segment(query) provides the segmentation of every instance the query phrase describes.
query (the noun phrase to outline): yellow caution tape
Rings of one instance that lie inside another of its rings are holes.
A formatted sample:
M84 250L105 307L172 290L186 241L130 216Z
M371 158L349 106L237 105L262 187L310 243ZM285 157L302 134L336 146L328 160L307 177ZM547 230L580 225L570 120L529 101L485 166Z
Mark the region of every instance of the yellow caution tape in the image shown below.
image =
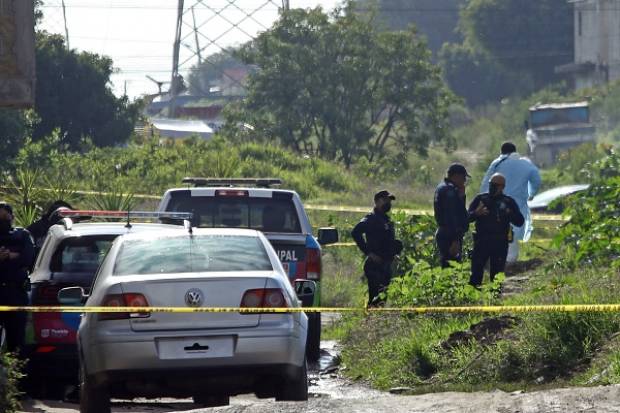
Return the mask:
M87 313L182 313L242 313L246 314L257 313L334 313L357 312L382 313L415 313L419 314L432 313L515 313L538 312L620 312L620 304L574 304L570 305L519 305L497 306L466 306L446 307L442 306L416 307L380 307L376 308L354 307L312 307L280 308L246 308L224 307L102 307L93 306L87 307L63 306L0 306L0 312L36 312Z
M366 213L370 211L371 207L361 207L337 205L321 205L305 204L304 207L307 210L318 210L332 212L343 212ZM395 208L394 207L393 212L402 212L408 215L414 215L418 216L425 215L433 215L435 211L428 209L417 209ZM536 221L555 221L564 222L568 220L568 219L559 215L545 214L533 214L532 219ZM96 191L82 190L72 191L72 193L80 195L113 195L113 193ZM134 194L128 193L125 195L131 195L133 198L140 199L161 200L161 196L145 194ZM14 190L15 188L0 186L0 189ZM45 188L36 188L43 191L53 191L53 189Z

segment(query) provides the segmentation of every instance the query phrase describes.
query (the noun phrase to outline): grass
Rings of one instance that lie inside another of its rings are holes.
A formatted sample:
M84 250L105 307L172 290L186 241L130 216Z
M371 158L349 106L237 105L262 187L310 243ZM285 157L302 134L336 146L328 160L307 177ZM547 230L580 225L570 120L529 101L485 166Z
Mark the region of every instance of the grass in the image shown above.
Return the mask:
M506 390L543 388L566 385L610 384L620 382L620 316L615 313L525 313L515 315L517 322L515 327L501 331L494 339L479 339L463 342L452 348L442 346L452 333L467 331L472 324L496 317L477 314L456 316L446 315L380 315L348 314L326 331L326 337L340 339L345 344L342 356L346 376L366 382L380 389L404 386L412 387L414 394L441 390L470 391L498 388ZM620 301L620 274L614 269L583 267L578 271L570 272L557 267L557 261L563 252L549 250L547 244L527 243L522 247L522 259L543 261L541 265L530 269L523 275L529 278L521 292L501 300L500 304L539 304L614 303Z

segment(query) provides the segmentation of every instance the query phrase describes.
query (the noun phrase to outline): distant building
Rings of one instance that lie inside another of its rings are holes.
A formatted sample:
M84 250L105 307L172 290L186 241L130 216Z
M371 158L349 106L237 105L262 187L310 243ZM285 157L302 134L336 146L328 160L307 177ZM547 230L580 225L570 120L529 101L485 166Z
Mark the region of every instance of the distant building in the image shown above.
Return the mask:
M620 78L620 0L568 0L574 4L574 29L575 59L573 63L556 67L556 73L569 75L572 79L576 89L586 88L606 83Z

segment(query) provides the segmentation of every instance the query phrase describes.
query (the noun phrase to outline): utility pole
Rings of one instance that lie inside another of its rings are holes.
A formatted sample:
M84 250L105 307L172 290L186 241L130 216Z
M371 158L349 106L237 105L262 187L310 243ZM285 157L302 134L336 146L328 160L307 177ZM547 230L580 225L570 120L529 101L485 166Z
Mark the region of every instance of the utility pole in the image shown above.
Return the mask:
M176 108L176 99L180 89L179 58L182 30L184 7L184 0L178 0L177 22L176 23L175 39L173 47L173 61L172 74L170 88L170 94L169 117L173 118L175 116Z
M196 23L196 19L195 15L194 6L192 6L191 9L193 22L193 26L195 38L196 48L196 52L198 60L199 66L202 62L201 50L200 46L198 34L198 29Z
M289 11L290 9L290 4L289 0L282 0L282 7L284 11Z
M70 44L68 27L67 23L66 10L65 2L66 1L62 0L61 4L62 6L65 33L66 47L69 51L70 49Z

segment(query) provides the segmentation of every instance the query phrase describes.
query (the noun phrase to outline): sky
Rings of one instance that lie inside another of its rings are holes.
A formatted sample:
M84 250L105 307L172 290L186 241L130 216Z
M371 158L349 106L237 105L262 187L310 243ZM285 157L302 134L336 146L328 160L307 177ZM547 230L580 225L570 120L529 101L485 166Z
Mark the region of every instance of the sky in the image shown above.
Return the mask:
M150 76L158 81L169 81L171 77L173 45L175 34L178 0L64 0L70 48L111 56L118 71L112 77L112 86L115 93L120 96L126 92L130 99L157 92L157 85L145 76ZM193 29L194 17L199 28L198 42L203 51L203 57L218 51L222 48L242 43L269 27L277 17L282 0L184 0L186 10L182 32L182 43L180 55L180 70L182 74L198 61L190 49L196 50L196 41ZM54 33L65 34L62 0L44 0L43 12L44 16L39 28ZM321 6L326 9L331 9L339 4L340 0L289 0L290 6L303 8ZM251 11L256 11L251 17L246 16ZM167 83L162 89L167 90Z

